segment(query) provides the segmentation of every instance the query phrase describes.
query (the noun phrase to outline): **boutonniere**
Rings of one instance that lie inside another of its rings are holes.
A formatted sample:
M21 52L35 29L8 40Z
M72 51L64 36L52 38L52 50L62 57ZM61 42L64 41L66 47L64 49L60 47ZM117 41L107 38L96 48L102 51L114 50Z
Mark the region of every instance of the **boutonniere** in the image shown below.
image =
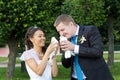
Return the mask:
M86 39L82 34L82 37L78 37L78 43L79 41L82 45L86 40Z

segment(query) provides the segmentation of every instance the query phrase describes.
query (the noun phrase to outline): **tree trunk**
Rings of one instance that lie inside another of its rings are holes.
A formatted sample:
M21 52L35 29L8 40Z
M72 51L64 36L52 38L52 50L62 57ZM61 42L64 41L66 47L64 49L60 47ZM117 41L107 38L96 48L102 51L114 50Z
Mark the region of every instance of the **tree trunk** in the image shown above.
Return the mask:
M108 54L108 65L109 67L113 66L114 62L114 33L113 35L114 31L113 33L114 29L113 27L114 21L114 19L112 15L108 16L108 37L109 41L108 46L109 49Z
M6 74L7 78L6 76L7 80L11 80L13 77L15 66L16 56L17 48L18 50L17 44L17 40L13 39L15 38L10 38L12 39L9 39L8 44L10 51L8 58L9 58L7 72L7 76Z

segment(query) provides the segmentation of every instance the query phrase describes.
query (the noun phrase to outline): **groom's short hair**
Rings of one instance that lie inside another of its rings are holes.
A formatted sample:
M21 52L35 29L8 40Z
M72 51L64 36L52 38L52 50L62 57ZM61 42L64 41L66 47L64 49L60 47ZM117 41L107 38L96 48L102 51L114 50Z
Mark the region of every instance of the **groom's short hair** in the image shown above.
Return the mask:
M62 15L58 16L54 23L54 27L55 27L61 23L61 22L66 25L68 25L71 21L75 26L76 24L73 18L69 15L65 14L60 14Z

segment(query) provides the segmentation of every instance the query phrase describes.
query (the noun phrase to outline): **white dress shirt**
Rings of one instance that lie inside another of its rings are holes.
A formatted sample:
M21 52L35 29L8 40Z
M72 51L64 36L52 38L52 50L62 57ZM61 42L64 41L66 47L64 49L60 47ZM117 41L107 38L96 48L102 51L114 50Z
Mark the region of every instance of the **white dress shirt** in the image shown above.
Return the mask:
M72 64L74 64L73 69L72 77L74 78L78 78L77 77L75 66L75 63ZM77 54L79 53L79 45L76 44L74 49L74 53ZM79 30L80 26L78 24L77 26L77 30L75 34L76 35L78 35ZM82 71L83 75L83 79L85 80L86 78L86 77ZM77 41L78 36L76 39L76 43Z

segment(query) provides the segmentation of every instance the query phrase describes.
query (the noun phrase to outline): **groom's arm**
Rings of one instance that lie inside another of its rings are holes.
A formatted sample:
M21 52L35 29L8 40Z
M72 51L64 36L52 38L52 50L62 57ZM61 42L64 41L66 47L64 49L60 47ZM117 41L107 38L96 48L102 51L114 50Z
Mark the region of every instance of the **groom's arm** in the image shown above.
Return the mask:
M100 34L98 29L96 28L98 27L91 26L87 29L87 27L86 26L87 31L86 29L86 32L83 33L87 33L85 35L86 40L85 43L79 44L79 56L86 57L96 58L104 56L103 55L103 45L102 38Z

